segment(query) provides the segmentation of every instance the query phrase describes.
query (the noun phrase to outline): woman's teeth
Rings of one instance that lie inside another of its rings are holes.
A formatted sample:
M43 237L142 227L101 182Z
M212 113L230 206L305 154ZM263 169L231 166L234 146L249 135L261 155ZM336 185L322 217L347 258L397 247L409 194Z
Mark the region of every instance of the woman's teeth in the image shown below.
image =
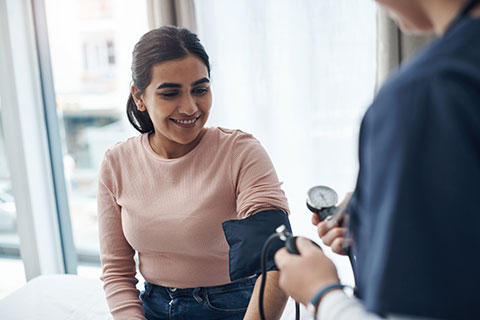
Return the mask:
M192 124L194 123L199 119L197 118L189 120L182 120L172 119L174 122L182 124Z

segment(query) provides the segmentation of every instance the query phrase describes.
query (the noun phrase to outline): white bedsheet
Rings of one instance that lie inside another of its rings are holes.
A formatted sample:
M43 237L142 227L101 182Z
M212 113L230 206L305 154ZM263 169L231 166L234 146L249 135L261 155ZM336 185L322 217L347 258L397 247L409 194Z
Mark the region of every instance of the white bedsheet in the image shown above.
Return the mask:
M102 287L102 283L99 279L82 277L74 275L43 275L31 280L23 287L15 291L0 301L0 320L48 320L109 320L113 319L109 312Z
M99 279L83 277L75 275L43 275L29 281L26 285L15 291L0 301L0 320L112 320L105 298L103 288L103 284ZM295 318L294 300L290 299L280 320L287 320ZM302 305L301 315L301 319L310 319L309 314Z

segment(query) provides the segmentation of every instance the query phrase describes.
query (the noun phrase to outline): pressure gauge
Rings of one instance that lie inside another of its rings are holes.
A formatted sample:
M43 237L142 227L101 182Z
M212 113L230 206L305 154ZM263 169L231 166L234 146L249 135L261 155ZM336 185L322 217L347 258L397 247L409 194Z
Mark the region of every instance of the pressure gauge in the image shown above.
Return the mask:
M320 220L323 220L329 216L332 215L336 208L335 206L338 200L337 193L332 189L326 186L314 186L307 191L307 197L306 201L308 209L313 212L319 215Z

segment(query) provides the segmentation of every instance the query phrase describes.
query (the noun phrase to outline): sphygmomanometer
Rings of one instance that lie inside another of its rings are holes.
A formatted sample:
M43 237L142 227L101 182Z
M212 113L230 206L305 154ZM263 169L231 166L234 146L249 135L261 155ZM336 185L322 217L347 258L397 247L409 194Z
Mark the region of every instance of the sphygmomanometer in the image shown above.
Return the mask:
M267 276L267 271L279 269L275 266L274 257L276 251L285 246L288 252L295 254L299 254L296 244L296 237L292 235L292 230L287 216L282 210L264 210L242 220L229 220L222 223L225 236L230 248L229 253L229 270L231 282L255 275L262 275L259 297L259 310L261 319L265 320L263 300ZM346 206L335 207L338 200L336 192L332 189L325 186L317 186L310 189L307 193L307 207L313 212L319 215L320 220L331 218L341 221ZM296 303L295 319L299 319L299 304Z

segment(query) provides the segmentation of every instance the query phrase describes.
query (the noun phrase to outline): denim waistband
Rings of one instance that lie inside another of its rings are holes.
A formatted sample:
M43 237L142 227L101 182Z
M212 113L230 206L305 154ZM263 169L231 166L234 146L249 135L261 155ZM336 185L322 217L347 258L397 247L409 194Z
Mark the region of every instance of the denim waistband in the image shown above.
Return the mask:
M243 288L249 286L254 285L258 277L254 276L252 277L246 278L238 280L237 281L222 285L201 287L193 288L182 288L166 287L146 282L145 283L145 293L148 297L152 292L156 292L162 294L168 293L168 294L172 299L176 297L185 296L193 296L197 300L205 294L209 294L225 292L239 288Z

